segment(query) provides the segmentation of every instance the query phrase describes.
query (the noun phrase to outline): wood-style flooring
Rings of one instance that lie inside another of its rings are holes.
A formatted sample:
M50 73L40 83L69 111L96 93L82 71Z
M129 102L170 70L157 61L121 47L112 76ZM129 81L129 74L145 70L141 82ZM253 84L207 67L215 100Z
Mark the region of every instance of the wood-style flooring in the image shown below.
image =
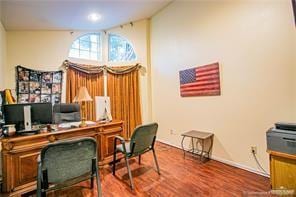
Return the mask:
M269 179L265 177L237 168L212 160L202 164L198 159L187 154L185 160L183 157L183 152L179 149L160 143L156 143L156 152L160 168L161 175L158 175L155 168L152 152L149 152L142 156L141 165L138 164L137 158L131 159L130 161L132 172L134 178L135 190L132 192L129 186L129 181L127 171L124 160L117 164L116 176L114 177L111 172L111 167L107 166L100 170L102 186L102 194L107 197L126 196L179 196L183 197L190 196L212 196L216 197L229 196L270 196L264 193L270 190L270 186ZM48 196L55 196L62 197L66 196L77 197L88 197L97 196L95 190L90 190L88 181L64 190L49 194ZM254 193L248 193L251 195L245 195L248 192L259 192L258 194Z

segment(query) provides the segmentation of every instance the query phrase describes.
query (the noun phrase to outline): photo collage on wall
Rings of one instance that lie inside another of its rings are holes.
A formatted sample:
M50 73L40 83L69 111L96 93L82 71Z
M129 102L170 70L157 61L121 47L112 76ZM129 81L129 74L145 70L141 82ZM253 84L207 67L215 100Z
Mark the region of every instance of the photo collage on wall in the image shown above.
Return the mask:
M16 69L17 95L18 103L46 103L50 102L54 104L55 103L61 103L62 85L62 81L63 71L52 71L50 72L33 70L21 66L17 66Z

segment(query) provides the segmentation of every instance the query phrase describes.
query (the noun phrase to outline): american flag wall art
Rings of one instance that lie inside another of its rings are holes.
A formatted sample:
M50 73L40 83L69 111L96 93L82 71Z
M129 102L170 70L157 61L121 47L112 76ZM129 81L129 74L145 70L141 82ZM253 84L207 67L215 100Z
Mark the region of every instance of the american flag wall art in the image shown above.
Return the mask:
M210 64L193 68L180 71L179 70L180 84L180 93L182 97L199 96L214 96L219 95L221 94L220 85L220 81L219 64L218 62L216 63Z

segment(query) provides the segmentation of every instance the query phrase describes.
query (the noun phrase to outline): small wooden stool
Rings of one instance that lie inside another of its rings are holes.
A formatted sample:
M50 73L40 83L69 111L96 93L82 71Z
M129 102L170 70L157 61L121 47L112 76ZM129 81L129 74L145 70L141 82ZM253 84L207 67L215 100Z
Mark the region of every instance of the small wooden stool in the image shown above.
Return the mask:
M187 137L191 138L192 144L192 149L189 149L188 152L190 152L193 154L195 154L200 156L200 161L203 161L204 155L207 155L207 159L210 159L210 152L212 151L213 143L213 139L214 135L213 133L191 130L180 135L184 137L183 138L181 144L182 148L184 152L184 159L186 151L184 147L184 141L185 137ZM201 146L201 150L198 149L197 144L196 145L196 149L194 148L194 144L193 140L196 139L197 139L197 143L200 142ZM204 142L209 139L210 139L210 143L211 143L208 150L205 150L205 144Z

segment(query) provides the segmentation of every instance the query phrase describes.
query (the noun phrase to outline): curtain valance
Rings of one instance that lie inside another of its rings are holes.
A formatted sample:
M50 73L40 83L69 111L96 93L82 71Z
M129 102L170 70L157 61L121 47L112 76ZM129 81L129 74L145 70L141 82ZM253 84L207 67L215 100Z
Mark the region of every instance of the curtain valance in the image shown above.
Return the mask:
M98 74L102 72L103 72L103 66L88 65L84 64L80 64L71 62L67 60L66 59L63 63L63 65L66 69L70 68L87 74Z
M110 67L105 65L103 66L99 66L82 64L74 63L67 60L66 59L63 63L63 65L66 69L69 68L74 69L81 72L88 74L98 74L104 71L105 70L110 73L115 74L126 74L132 72L141 68L141 65L137 63L136 65L126 66L118 66Z

